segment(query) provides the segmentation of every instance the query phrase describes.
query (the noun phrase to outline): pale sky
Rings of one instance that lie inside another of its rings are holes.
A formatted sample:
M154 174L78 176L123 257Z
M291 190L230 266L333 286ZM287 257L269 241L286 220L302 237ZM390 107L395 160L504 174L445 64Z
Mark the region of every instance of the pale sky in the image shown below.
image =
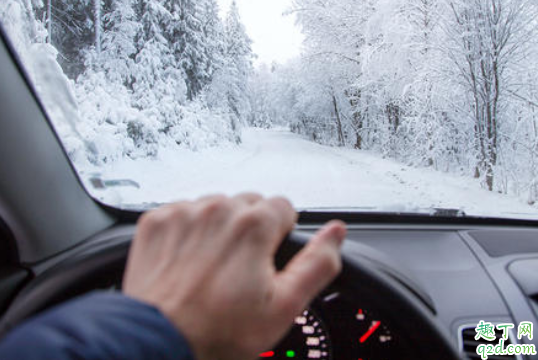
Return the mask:
M293 15L283 15L284 12L289 9L292 0L236 0L241 17L249 35L253 41L253 50L258 56L257 64L264 63L270 64L274 61L282 63L300 54L300 49L303 37L299 29L294 23L294 19ZM225 14L228 10L232 0L218 0L221 10Z

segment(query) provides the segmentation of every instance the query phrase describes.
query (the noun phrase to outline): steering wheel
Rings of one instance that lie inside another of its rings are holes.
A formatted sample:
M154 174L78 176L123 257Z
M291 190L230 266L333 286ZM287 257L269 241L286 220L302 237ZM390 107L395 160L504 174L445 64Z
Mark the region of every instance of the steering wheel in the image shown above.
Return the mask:
M399 334L404 334L407 346L414 351L413 359L424 359L453 360L461 358L445 330L435 317L431 309L405 286L382 270L369 258L355 254L351 256L343 254L343 271L331 286L351 291L355 294L360 294L360 300L373 304L391 318L391 327ZM0 322L0 338L24 320L48 308L94 289L112 287L121 283L123 273L131 241L131 237L123 237L99 244L61 263L46 271L24 288L18 295ZM274 260L278 268L282 268L304 245L309 240L309 235L293 231L283 242Z

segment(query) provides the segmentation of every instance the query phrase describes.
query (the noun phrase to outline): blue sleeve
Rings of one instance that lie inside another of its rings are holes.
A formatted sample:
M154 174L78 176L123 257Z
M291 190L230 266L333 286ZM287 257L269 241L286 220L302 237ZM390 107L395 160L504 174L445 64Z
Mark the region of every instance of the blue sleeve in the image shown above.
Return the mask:
M170 359L193 360L193 355L186 340L176 329L157 309L153 307L118 293L94 293L69 302L52 309L22 324L5 337L0 343L0 359L14 359L18 360L41 359L69 360L76 359L92 360L105 359L129 360L158 359L166 360Z

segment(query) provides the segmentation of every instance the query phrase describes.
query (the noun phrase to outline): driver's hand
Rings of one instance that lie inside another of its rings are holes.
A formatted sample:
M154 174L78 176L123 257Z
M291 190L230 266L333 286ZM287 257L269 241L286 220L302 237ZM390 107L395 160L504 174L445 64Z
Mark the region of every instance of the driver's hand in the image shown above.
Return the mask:
M345 225L337 220L328 224L316 234L305 248L280 272L274 268L274 255L283 238L293 229L297 215L290 203L282 198L265 199L256 194L245 194L231 198L220 196L207 197L194 202L179 202L144 214L139 221L136 235L131 248L123 284L125 294L156 306L171 320L189 341L198 360L253 360L261 352L273 347L285 334L292 324L294 317L300 313L316 295L334 279L341 269L340 246L346 234Z

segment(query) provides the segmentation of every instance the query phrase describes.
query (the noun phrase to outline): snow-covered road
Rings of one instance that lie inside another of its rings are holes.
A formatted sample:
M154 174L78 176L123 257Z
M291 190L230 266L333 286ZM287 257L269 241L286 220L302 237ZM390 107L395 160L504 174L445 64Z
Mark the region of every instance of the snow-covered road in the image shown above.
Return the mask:
M212 193L234 194L246 191L256 191L268 195L284 195L290 198L296 207L360 208L364 210L411 211L433 207L463 209L467 214L538 218L538 208L532 207L520 200L481 189L477 181L468 177L456 176L428 169L412 168L367 152L318 145L282 129L265 130L257 129L244 129L243 144L194 152L186 150L162 151L158 159L124 160L100 170L104 179L132 179L139 183L141 188L116 188L100 192L95 190L94 194L111 204L134 204L164 202L186 198L190 199Z

